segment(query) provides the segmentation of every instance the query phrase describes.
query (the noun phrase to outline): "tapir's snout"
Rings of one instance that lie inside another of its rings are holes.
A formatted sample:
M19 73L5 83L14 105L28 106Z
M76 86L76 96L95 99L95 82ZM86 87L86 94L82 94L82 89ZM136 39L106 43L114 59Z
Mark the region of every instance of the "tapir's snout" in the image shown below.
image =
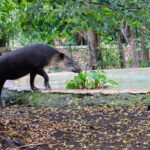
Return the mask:
M81 72L82 71L79 65L70 58L62 53L59 53L59 56L57 62L58 60L57 66L58 68L63 70L66 71L71 71L77 73Z

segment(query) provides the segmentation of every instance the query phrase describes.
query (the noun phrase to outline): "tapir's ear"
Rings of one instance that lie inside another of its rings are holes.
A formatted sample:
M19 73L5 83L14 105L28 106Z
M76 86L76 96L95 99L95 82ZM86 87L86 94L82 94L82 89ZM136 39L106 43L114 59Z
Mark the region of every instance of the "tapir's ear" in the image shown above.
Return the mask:
M64 59L64 54L63 53L59 53L59 57L60 59Z

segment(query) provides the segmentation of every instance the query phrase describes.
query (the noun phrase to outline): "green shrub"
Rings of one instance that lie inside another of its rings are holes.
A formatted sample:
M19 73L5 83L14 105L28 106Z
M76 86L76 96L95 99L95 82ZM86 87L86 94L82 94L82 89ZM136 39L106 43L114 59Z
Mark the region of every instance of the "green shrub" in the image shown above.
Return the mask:
M103 63L102 61L104 68L120 68L121 62L120 58L120 54L118 50L112 46L112 48L100 48L102 49L102 53ZM99 64L96 65L100 66L102 65L100 61Z
M149 62L141 62L140 66L143 68L148 67L149 67Z
M132 67L134 63L133 60L133 58L129 58L128 63L127 61L127 66L130 67Z
M79 75L74 77L74 80L66 81L66 89L85 89L83 88L90 89L99 89L103 88L112 87L115 85L118 85L115 81L111 80L109 80L106 76L104 71L89 71L91 72L83 71L85 72L80 72Z

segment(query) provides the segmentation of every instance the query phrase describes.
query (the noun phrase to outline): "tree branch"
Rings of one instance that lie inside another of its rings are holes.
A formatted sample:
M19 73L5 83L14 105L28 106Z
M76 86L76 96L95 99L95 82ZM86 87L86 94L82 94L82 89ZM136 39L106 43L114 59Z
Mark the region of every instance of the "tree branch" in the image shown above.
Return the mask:
M24 144L22 142L18 141L11 140L0 135L0 142L4 145L8 147L14 147L23 146Z

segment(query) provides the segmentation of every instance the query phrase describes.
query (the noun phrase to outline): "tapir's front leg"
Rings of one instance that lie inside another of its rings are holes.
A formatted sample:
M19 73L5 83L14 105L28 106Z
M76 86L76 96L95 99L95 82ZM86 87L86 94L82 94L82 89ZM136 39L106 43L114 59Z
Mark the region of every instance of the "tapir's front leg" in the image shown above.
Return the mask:
M47 74L44 69L38 69L37 72L37 74L41 75L44 79L44 84L46 88L47 89L51 89L49 82L49 78Z
M35 87L34 82L34 78L35 80L36 73L31 73L30 76L30 85L32 90L35 91L39 90L39 89Z
M3 86L5 82L5 80L1 80L0 78L0 107L4 107L3 106L1 99L1 95Z

